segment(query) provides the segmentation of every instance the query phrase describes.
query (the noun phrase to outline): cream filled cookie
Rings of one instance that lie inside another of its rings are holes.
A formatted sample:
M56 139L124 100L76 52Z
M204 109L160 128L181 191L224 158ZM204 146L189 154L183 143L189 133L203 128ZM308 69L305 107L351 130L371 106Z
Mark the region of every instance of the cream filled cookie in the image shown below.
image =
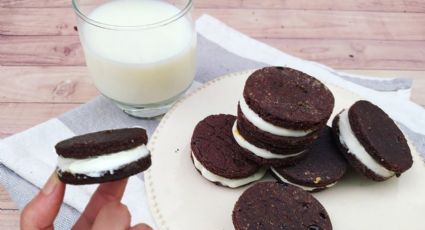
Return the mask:
M358 101L347 110L342 111L333 121L333 127L335 138L349 163L359 172L369 178L376 181L383 181L395 175L399 175L407 170L411 167L413 162L409 146L402 132L391 118L385 112L375 105L367 101Z
M245 157L246 152L248 151L238 145L232 135L232 126L236 120L236 116L221 114L219 115L212 115L207 117L198 123L192 135L191 146L192 151L190 156L193 162L195 167L204 178L216 184L232 188L239 187L260 179L264 176L266 170L254 162Z
M146 170L151 164L150 152L146 146L148 139L145 129L139 128L124 128L126 129L107 130L78 136L59 142L55 147L58 156L57 171L60 180L68 184L90 184L107 182L122 179Z

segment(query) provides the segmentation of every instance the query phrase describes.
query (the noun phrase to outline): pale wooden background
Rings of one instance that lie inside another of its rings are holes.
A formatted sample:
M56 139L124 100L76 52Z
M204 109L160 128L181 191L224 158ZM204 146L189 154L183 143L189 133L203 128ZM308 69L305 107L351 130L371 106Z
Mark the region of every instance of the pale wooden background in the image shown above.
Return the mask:
M425 106L425 25L425 0L239 0L194 0L196 9L194 13L197 17L204 13L211 14L235 28L253 37L299 57L320 62L336 68L361 73L371 73L383 76L404 76L414 79L412 100ZM70 4L70 0L0 0L0 138L4 138L80 105L98 94L87 76L81 49L75 28L75 20ZM0 185L0 229L18 229L19 212Z

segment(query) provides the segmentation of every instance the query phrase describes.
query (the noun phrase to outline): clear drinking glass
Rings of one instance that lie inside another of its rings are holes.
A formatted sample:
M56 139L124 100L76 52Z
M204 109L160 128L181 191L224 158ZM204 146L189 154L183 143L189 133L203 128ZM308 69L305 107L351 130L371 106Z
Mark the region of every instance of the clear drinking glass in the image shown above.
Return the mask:
M125 112L135 117L153 117L165 113L169 108L190 86L195 76L196 58L196 34L191 16L192 0L72 0L73 7L77 15L79 36L84 52L89 73L99 91L106 97L110 99Z

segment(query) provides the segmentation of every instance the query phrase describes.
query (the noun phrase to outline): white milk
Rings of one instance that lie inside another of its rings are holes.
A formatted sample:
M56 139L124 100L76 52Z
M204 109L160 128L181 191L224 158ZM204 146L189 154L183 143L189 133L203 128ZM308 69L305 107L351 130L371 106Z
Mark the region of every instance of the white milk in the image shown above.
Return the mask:
M190 18L183 17L166 25L144 30L115 30L100 28L84 22L80 31L80 35L89 72L100 92L110 98L122 103L136 105L148 104L161 102L171 98L181 93L190 86L195 74L196 35ZM156 0L115 0L99 6L88 15L90 19L107 24L125 26L135 26L158 22L176 15L180 10L168 3Z

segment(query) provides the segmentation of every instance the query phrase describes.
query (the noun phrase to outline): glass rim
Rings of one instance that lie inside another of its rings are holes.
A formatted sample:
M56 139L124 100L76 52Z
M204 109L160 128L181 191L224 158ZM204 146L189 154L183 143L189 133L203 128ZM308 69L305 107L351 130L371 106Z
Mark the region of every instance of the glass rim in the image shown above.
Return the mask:
M80 18L84 21L94 26L95 26L106 29L115 30L140 30L161 27L159 26L164 26L177 20L187 14L192 7L192 1L194 0L187 0L187 2L185 6L177 13L172 16L162 20L152 23L137 25L128 26L116 25L104 23L91 19L85 14L81 11L78 3L77 1L79 0L72 0L72 4L74 11L77 15Z

